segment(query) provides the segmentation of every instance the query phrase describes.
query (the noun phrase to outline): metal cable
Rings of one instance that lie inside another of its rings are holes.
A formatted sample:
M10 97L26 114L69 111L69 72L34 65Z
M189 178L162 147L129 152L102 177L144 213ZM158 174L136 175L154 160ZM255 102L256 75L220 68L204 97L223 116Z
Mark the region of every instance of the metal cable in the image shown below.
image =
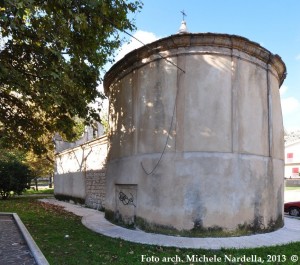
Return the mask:
M149 172L145 169L142 162L141 161L141 166L146 175L150 175L154 173L161 161L166 150L170 136L173 125L176 108L177 98L178 90L178 86L177 88L174 106L172 114L171 123L169 128L167 137L166 142L162 151L160 157L158 161L152 170ZM121 29L112 22L112 21L102 14L102 17L107 21L114 27L118 30L123 32L137 41L150 50L152 50L152 49L149 45L144 43L140 40L128 32L122 29ZM159 53L157 53L162 59L174 66L178 69L184 73L186 72L176 64L164 57Z
M149 50L153 50L152 49L149 45L144 43L140 40L125 30L118 28L112 21L102 14L102 17L107 21L114 27L118 30L123 32L133 38L139 42L144 46L148 48ZM176 67L176 68L180 70L184 73L185 73L185 71L177 65L171 61L164 57L159 53L157 53L162 59Z

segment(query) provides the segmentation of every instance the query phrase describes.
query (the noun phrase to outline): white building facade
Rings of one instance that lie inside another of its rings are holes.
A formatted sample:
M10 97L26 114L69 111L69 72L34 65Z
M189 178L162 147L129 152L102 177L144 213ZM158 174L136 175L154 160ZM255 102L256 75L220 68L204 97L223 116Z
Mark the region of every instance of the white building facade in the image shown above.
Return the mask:
M299 174L300 170L300 139L297 140L293 142L289 142L285 144L285 173L284 177L290 179L300 178Z

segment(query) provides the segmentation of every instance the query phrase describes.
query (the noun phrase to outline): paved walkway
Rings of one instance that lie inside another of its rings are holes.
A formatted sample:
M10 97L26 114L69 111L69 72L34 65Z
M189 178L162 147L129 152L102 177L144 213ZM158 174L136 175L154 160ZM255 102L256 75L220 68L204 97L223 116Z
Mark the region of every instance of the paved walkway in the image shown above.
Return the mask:
M292 242L300 242L300 220L285 217L284 221L286 226L274 232L264 234L260 234L248 236L221 238L194 238L171 236L149 233L138 230L131 230L117 226L111 223L104 218L104 213L99 211L64 202L58 201L54 199L42 199L43 202L59 205L65 208L65 210L72 212L77 215L82 217L82 223L88 228L98 233L100 233L109 237L118 238L133 242L152 245L166 246L183 248L208 249L235 248L253 248L286 244Z
M0 265L35 265L36 263L34 258L27 244L21 234L16 224L12 215L0 215Z

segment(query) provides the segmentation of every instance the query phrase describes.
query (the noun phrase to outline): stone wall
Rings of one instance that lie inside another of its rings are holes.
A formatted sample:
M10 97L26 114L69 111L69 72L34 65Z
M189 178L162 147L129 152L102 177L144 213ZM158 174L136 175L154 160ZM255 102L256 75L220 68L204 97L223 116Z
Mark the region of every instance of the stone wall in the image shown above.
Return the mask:
M90 171L86 171L86 193L85 204L89 207L93 208L94 209L103 209L104 207L105 197L106 171L106 167L102 167L104 168L100 170Z
M61 152L56 155L56 168L54 178L54 184L55 186L54 191L55 195L58 199L71 200L77 202L83 203L89 207L100 210L104 208L105 194L106 163L107 149L107 139L105 135L74 148L68 149Z

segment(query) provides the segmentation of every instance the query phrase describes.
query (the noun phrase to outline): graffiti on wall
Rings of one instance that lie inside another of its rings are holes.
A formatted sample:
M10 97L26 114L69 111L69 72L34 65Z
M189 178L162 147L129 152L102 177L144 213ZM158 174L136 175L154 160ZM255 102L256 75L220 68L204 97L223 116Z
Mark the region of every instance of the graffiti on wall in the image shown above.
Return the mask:
M134 198L132 194L133 193L130 193L130 197L129 197L124 193L121 191L119 193L119 199L123 204L124 205L133 205L135 208L136 206L134 203Z

